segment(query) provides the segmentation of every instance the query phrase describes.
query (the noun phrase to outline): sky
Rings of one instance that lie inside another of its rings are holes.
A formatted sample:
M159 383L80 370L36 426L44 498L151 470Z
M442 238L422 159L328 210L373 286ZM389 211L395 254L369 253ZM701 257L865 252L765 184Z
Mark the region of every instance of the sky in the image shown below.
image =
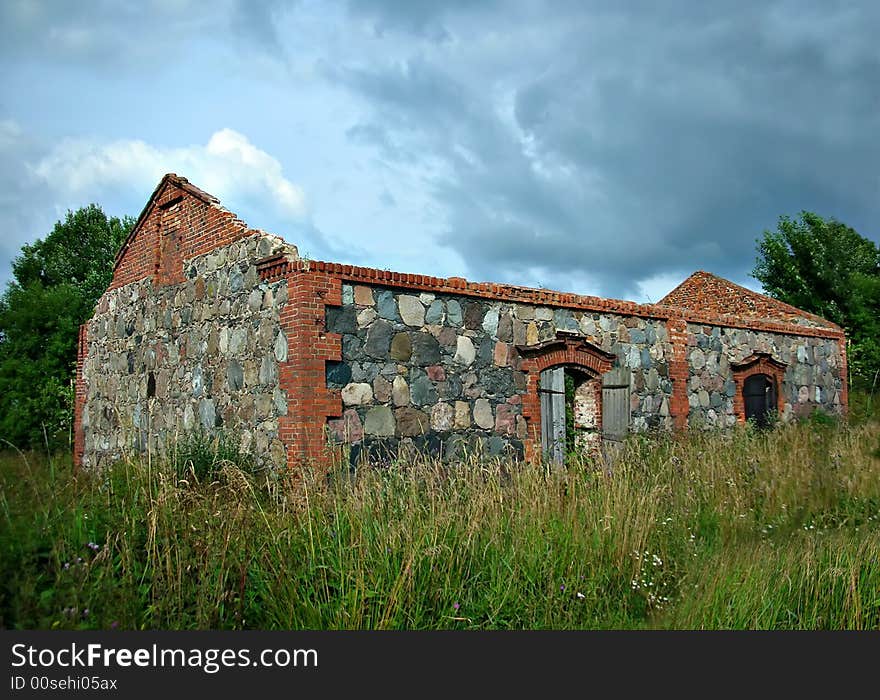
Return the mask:
M218 198L249 225L281 235L308 257L413 273L462 277L649 302L656 301L698 268L760 291L752 276L758 238L784 215L795 217L805 210L842 221L877 242L880 204L880 2L700 1L356 0L283 2L279 0L79 0L0 0L0 283L5 286L20 246L46 236L67 211L97 202L109 216L138 215L164 173L175 172Z

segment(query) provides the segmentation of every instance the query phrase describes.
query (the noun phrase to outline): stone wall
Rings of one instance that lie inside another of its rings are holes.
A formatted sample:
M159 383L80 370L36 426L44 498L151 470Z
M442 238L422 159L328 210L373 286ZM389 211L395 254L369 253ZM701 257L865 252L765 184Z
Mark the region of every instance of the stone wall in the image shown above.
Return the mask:
M794 416L806 415L816 408L839 415L844 409L844 380L840 341L818 337L809 337L688 323L687 332L689 426L694 427L731 427L738 421L733 407L737 389L730 367L758 353L768 353L786 365L781 388L782 417L785 421Z
M527 423L522 410L527 383L517 346L533 346L555 339L559 331L574 333L617 358L617 364L630 370L630 430L673 429L671 363L674 356L665 319L500 301L471 296L342 282L341 305L326 305L325 331L340 336L339 361L326 361L325 388L338 397L342 408L325 422L330 442L351 445L349 457L381 463L402 451L413 450L455 458L466 452L522 457L528 440L541 444L539 416ZM185 262L183 283L155 287L150 278L112 289L104 295L86 329L83 373L88 379L81 421L84 437L83 465L115 459L130 450L163 454L173 441L201 429L231 431L260 466L285 466L291 441L279 428L279 419L291 421L289 393L279 380L279 366L297 353L296 339L285 334L282 313L288 302L288 282L296 286L300 277L261 280L256 261L274 254L296 252L276 237L258 233ZM688 323L686 347L688 423L691 427L730 427L738 421L732 366L761 351L787 364L782 385L785 419L819 407L832 412L843 411L843 369L837 340ZM296 378L299 394L309 394L305 376ZM597 383L592 402L601 400Z
M522 415L522 397L526 390L526 376L519 369L518 345L533 345L556 338L557 331L574 331L596 346L617 355L620 364L631 369L632 429L639 431L654 427L673 428L668 408L672 390L668 367L671 350L664 321L619 315L486 300L460 295L408 292L376 285L342 285L342 306L327 308L327 331L342 335L341 361L327 363L326 387L341 390L343 417L327 422L331 438L337 442L353 444L352 459L359 459L364 449L375 462L408 447L453 458L463 451L522 455L524 442L539 426L528 427Z
M262 282L255 261L280 250L295 256L295 248L268 234L257 233L184 262L182 283L155 287L150 277L108 290L101 298L85 332L86 343L83 371L86 383L81 422L84 434L83 465L87 466L118 458L127 452L151 450L161 456L173 441L201 429L229 429L260 465L286 465L286 447L279 438L278 418L287 414L287 395L279 386L279 364L287 361L289 341L278 322L288 294L287 281Z

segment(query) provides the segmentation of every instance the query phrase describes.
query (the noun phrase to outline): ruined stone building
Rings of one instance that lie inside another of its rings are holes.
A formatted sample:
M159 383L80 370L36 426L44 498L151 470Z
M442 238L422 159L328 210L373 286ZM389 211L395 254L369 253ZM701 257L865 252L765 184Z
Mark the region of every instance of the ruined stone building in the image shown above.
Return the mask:
M223 429L263 466L296 466L306 460L325 460L329 450L339 450L351 459L385 459L407 449L453 459L468 452L559 459L566 451L593 449L604 440L619 440L632 431L725 428L750 418L761 424L778 415L783 421L817 408L841 414L847 405L847 371L844 333L834 324L704 272L696 272L657 304L650 305L502 284L480 283L301 259L295 247L270 234L248 228L213 197L172 173L158 184L116 259L112 283L97 303L94 315L81 329L76 394L76 460L94 466L140 450L160 455L176 440L195 431Z

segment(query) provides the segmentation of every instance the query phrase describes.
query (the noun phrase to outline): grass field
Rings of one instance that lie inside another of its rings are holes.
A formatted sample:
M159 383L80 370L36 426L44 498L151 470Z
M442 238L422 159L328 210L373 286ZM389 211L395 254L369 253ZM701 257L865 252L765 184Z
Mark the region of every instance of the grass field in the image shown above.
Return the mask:
M350 475L331 468L292 479L253 474L237 465L234 450L213 455L209 445L196 443L173 463L124 462L99 474L73 474L69 456L4 453L0 459L0 624L4 628L258 629L642 629L880 629L880 424L840 425L814 421L759 432L744 428L728 434L690 434L686 439L632 438L611 475L590 464L574 464L565 470L476 460L448 467L426 461Z

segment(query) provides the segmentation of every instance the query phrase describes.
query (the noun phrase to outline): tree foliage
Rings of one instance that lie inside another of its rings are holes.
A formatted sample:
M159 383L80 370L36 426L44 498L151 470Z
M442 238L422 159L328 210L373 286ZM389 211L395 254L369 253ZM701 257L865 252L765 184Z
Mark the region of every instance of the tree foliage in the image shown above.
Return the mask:
M95 302L111 281L113 258L135 222L130 218L108 218L98 205L93 204L68 213L45 238L24 246L12 266L13 276L0 300L0 437L22 447L41 445L47 439L53 444L69 436L72 424L73 388L79 326L91 316Z
M870 384L880 368L880 250L874 242L862 236L850 227L832 218L828 220L805 210L798 219L781 216L776 231L765 231L758 241L758 259L752 274L760 282L768 295L834 322L844 328L850 341L849 367L854 380Z

